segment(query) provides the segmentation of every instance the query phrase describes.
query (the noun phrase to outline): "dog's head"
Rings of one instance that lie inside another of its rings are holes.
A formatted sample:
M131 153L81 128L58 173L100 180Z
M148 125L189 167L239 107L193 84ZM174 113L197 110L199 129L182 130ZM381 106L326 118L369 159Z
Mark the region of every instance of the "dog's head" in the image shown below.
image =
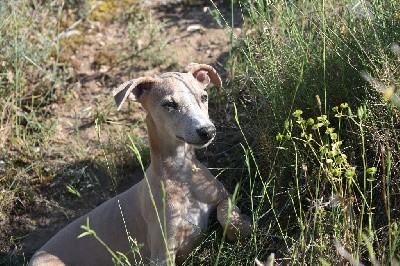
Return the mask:
M216 130L208 115L208 96L205 90L210 82L217 86L221 86L221 80L218 74L214 68L208 65L192 63L185 68L186 73L170 72L164 74L157 78L147 77L143 77L128 81L113 90L113 95L119 111L124 101L128 98L141 103L153 119L158 129L174 138L200 148L207 146L215 136Z

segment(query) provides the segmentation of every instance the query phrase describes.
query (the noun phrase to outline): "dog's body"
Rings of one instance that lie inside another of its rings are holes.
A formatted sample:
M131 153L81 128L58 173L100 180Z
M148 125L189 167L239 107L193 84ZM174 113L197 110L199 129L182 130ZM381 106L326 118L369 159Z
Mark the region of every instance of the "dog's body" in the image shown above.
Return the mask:
M229 194L220 182L214 178L207 168L196 159L194 149L207 146L215 136L215 128L208 117L207 95L204 90L210 81L219 87L221 83L218 75L211 66L191 63L187 68L188 73L167 73L157 78L144 77L127 82L115 89L113 93L119 110L126 98L139 101L148 113L146 119L150 142L151 162L144 179L127 191L109 200L86 215L73 222L62 230L35 254L30 263L32 265L104 265L112 264L111 256L105 247L92 236L77 238L83 231L81 227L89 216L90 228L94 230L99 238L105 242L111 250L126 254L131 263L141 261L162 264L181 263L200 242L203 234L207 228L210 213L217 209L217 219L225 227L229 239L235 239L239 234L248 235L251 230L250 224L235 205L229 208ZM140 249L140 255L131 252L135 244L132 239L143 245Z

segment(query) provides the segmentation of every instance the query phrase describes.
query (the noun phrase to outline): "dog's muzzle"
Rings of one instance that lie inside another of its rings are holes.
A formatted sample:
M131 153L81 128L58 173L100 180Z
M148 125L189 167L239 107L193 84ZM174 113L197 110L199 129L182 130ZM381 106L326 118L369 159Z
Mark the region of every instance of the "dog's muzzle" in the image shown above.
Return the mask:
M197 133L203 143L205 144L207 143L214 138L216 134L216 130L215 126L211 125L210 126L202 127L196 130Z
M209 125L211 126L207 126L201 127L197 129L196 130L197 137L196 137L192 140L186 139L180 136L176 135L177 139L178 139L187 143L193 145L198 148L203 148L210 144L213 139L216 135L216 129L214 125Z

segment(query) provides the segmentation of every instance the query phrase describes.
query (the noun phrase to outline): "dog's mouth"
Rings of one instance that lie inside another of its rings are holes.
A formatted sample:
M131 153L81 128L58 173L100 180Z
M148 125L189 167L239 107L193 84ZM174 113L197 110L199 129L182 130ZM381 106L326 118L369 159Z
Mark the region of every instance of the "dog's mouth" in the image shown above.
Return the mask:
M202 142L193 142L189 141L184 138L180 136L176 135L176 138L181 141L194 146L195 148L199 148L198 149L207 147L213 140L215 138L213 138L208 141L204 142L200 141Z

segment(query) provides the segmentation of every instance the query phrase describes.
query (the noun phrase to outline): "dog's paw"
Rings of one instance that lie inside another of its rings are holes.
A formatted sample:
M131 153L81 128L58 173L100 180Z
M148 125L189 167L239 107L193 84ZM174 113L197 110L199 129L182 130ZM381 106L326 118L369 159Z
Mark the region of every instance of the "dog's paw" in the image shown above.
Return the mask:
M239 213L234 211L231 215L230 225L228 226L227 235L228 240L233 241L239 238L251 236L252 230L250 219L247 215Z
M251 223L251 219L246 215L245 214L241 214L240 217L242 221L241 222L242 224L240 232L242 236L243 236L247 237L251 235L252 231Z

